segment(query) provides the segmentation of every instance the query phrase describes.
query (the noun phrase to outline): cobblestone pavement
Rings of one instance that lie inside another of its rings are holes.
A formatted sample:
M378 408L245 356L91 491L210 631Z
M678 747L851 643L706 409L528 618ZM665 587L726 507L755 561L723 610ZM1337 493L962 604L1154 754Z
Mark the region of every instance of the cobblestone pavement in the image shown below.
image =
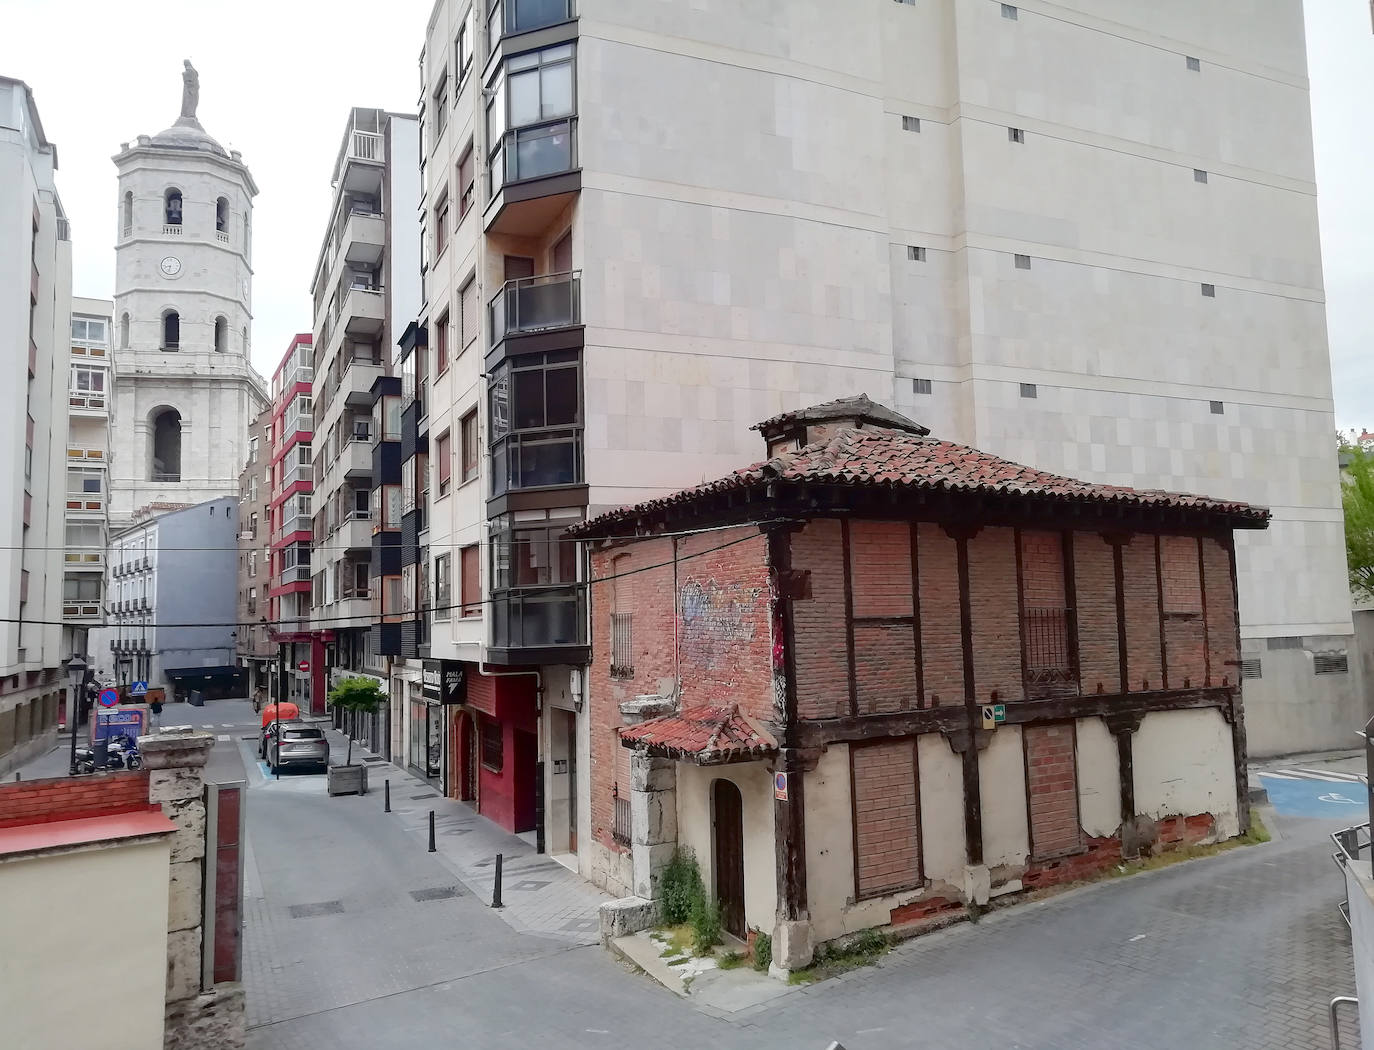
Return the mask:
M423 814L443 799L409 799L392 768L394 814L383 814L378 790L363 798L327 798L317 778L284 778L277 787L251 777L245 963L251 1050L300 1050L432 1046L529 1047L549 1038L569 1047L716 1046L820 1050L836 1039L849 1050L895 1050L900 1047L1047 1050L1151 1047L1328 1050L1324 1006L1333 995L1354 994L1348 935L1335 907L1344 890L1330 855L1327 821L1275 818L1281 838L1269 844L1020 905L903 945L875 966L795 991L759 1008L728 1016L710 1015L572 937L535 936L513 929L456 875L453 859L425 852ZM460 840L488 832L475 825ZM462 828L460 816L439 827Z

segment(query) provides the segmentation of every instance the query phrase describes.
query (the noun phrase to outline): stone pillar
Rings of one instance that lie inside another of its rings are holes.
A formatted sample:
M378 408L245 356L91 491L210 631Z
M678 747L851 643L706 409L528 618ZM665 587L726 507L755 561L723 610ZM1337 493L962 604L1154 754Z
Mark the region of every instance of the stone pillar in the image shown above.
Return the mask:
M202 995L202 927L204 912L202 893L206 855L206 823L204 769L214 742L214 735L182 726L138 739L145 766L150 771L149 802L157 803L178 829L171 840L168 923L166 1013L164 1045L167 1050L229 1050L243 1047L245 1039L242 985L225 983Z
M676 764L670 760L653 757L643 751L634 751L631 757L631 850L633 894L647 900L657 899L660 894L660 874L677 848L676 797Z

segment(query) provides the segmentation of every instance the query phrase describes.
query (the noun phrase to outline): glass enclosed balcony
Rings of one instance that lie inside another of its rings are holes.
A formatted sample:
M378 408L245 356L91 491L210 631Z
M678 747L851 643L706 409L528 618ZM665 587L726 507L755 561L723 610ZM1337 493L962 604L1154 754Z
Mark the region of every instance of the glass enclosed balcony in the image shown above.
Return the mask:
M508 336L580 324L580 270L507 281L489 303L489 319L492 347Z
M493 497L512 490L574 485L582 482L582 433L580 429L560 428L513 432L492 446L492 475Z
M552 588L525 588L493 594L491 605L493 647L500 649L586 645L586 590L584 584Z

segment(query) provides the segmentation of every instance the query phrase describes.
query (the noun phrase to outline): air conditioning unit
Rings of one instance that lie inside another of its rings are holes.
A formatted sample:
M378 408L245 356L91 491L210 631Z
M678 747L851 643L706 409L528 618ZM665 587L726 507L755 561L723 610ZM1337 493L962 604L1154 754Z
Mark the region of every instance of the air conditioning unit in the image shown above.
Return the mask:
M238 541L248 541L255 538L251 531L245 531L239 533L237 537Z

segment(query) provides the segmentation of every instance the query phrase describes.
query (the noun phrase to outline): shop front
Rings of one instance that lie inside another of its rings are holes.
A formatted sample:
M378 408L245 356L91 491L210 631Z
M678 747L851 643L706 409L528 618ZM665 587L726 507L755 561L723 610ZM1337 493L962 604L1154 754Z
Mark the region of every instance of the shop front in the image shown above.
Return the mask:
M478 812L514 834L535 830L538 817L538 719L534 676L529 674L481 675L473 664L460 665L468 672L464 685L465 703L454 711L451 788L446 794L474 803Z
M422 667L421 691L417 697L412 687L410 706L410 732L408 762L411 768L445 794L449 793L449 758L447 741L450 707L464 703L466 696L466 675L463 665L454 661L424 660Z

